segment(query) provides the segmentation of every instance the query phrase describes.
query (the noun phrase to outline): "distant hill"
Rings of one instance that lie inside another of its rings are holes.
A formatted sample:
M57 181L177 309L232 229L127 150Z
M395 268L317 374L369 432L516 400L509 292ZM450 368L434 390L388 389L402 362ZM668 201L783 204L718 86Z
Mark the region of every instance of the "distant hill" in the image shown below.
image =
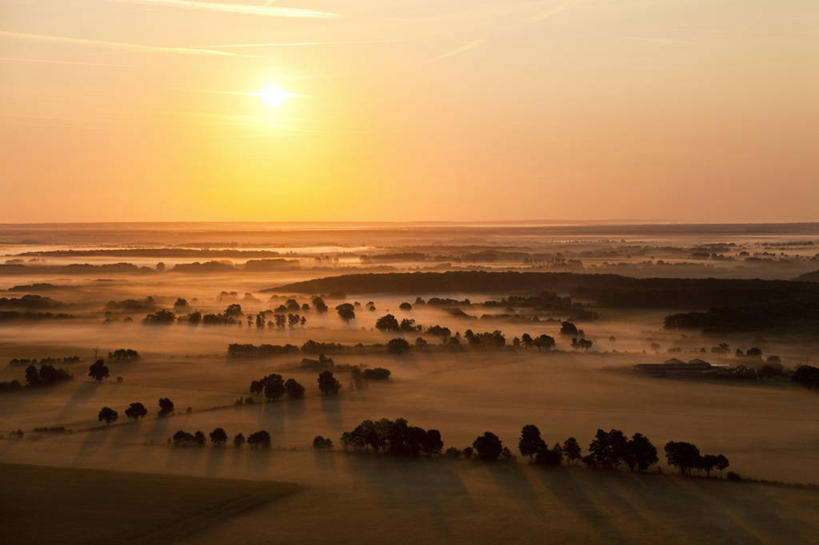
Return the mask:
M692 309L753 304L779 304L790 301L819 306L819 283L777 280L633 278L616 275L562 273L489 272L481 271L451 271L445 272L362 274L353 274L322 278L279 286L264 291L286 293L336 294L356 294L373 293L419 295L435 293L534 293L546 291L570 295L575 298L592 299L602 306L626 308L669 308Z

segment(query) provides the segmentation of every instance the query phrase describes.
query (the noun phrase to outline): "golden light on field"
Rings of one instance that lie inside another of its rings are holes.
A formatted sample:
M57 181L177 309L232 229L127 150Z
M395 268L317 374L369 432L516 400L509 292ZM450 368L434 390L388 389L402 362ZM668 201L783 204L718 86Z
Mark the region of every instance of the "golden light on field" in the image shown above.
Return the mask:
M296 96L286 91L280 86L276 84L270 84L263 88L259 95L267 108L274 109L280 108L286 100L294 96Z

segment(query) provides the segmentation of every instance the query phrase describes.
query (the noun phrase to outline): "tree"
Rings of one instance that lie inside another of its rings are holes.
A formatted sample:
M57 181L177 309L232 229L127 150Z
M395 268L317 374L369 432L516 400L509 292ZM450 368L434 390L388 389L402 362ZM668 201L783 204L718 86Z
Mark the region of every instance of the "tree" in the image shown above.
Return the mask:
M160 410L158 414L161 418L169 415L174 411L174 403L168 398L160 398L159 401Z
M319 373L317 381L320 391L323 395L335 395L341 387L341 385L330 370L326 370Z
M570 465L574 463L581 458L581 448L578 442L574 437L569 437L564 443L562 449Z
M680 469L681 474L686 474L691 469L699 466L701 457L699 449L693 444L686 442L677 442L669 441L664 448L669 465L676 466Z
M101 409L98 415L98 421L104 421L107 425L117 420L118 416L118 412L106 406Z
M560 335L577 336L578 334L578 330L574 323L569 321L565 321L561 323Z
M469 459L473 456L474 452L474 448L470 446L466 446L462 451L464 458Z
M323 313L328 311L328 307L324 301L321 297L316 296L312 298L312 302L313 306L318 313Z
M386 314L378 319L375 324L376 328L382 331L399 331L399 323L393 314Z
M196 431L193 437L194 437L194 442L199 446L204 446L206 440L205 436L203 432L198 430L199 431Z
M272 374L264 379L264 395L269 400L281 398L285 393L285 389L283 379L279 374Z
M142 418L147 415L148 411L142 403L138 402L130 403L129 407L124 411L126 416L135 420Z
M626 459L626 462L632 471L636 466L639 471L644 471L652 465L658 462L657 451L656 447L652 444L648 438L639 433L635 433L628 443L629 454Z
M728 458L722 454L718 454L716 458L715 468L720 471L722 471L727 468L730 464Z
M89 367L89 371L88 376L92 377L95 381L100 382L105 378L109 377L109 367L105 365L104 359L97 359L94 364Z
M355 319L355 308L352 304L348 303L344 303L337 306L336 309L339 316L345 321L350 321Z
M529 457L531 462L536 454L547 448L546 444L541 437L540 430L534 425L525 425L522 429L519 444L519 448L521 455Z
M313 448L320 450L331 450L333 447L333 443L330 438L326 438L318 434L313 441Z
M240 448L244 445L245 441L245 437L240 433L239 433L234 437L233 442L233 444L235 448Z
M402 302L399 306L400 310L406 311L410 311L412 309L412 305L408 302Z
M589 446L589 454L587 457L590 462L592 467L600 467L604 469L614 469L622 462L627 460L629 453L628 442L624 434L619 430L613 429L608 432L598 429L594 439Z
M387 351L392 354L402 354L409 351L410 347L409 343L405 339L401 338L395 338L390 340L387 344Z
M532 340L530 338L530 342L539 350L550 350L556 345L555 340L553 337L543 334Z
M539 465L556 466L561 465L563 454L562 447L558 444L556 444L550 449L544 445L544 448L537 453L535 457L534 462Z
M492 433L487 431L483 435L476 438L472 445L479 459L486 461L494 461L499 457L503 449L502 443L498 436Z
M33 387L40 385L40 380L39 373L36 366L31 365L26 368L25 373L25 378L28 386Z
M292 378L288 378L284 385L287 397L290 399L300 399L304 397L305 389L302 385Z
M443 443L440 432L434 429L426 430L425 436L422 441L422 450L428 454L439 454L443 447Z
M212 431L209 435L211 442L215 445L222 446L227 442L228 437L224 429L219 427Z
M248 438L247 443L253 448L269 448L270 444L270 437L267 431L263 430L252 433Z

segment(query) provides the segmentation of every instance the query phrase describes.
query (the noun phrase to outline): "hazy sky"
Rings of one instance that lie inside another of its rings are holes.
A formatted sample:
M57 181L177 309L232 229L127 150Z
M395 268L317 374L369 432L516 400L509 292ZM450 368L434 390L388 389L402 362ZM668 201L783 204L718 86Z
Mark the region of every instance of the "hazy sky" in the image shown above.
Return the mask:
M819 221L819 0L242 0L0 0L0 222L156 220L388 220L653 219L675 221Z

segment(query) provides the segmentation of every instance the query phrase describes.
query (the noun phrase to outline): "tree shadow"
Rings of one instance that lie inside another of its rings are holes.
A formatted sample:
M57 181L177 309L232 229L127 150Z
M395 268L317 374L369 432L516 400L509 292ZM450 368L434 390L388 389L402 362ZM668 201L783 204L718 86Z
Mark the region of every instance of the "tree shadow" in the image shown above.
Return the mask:
M391 458L384 456L352 453L344 455L350 472L355 478L360 478L377 494L382 505L389 508L423 512L431 521L434 528L443 535L451 535L447 513L447 509L450 505L456 510L462 509L473 510L474 503L462 481L452 465L437 459Z
M536 512L541 512L540 498L533 487L518 463L497 461L498 462L487 462L483 464L496 484L505 491L508 496L519 500L529 508Z
M601 537L594 542L617 543L627 543L622 533L597 506L590 496L584 490L585 484L574 476L575 469L556 468L542 468L543 470L537 472L544 485L554 496L560 502L571 512L575 514L588 524L591 529Z
M322 396L321 401L322 410L327 424L333 429L338 430L342 428L342 414L341 401L337 395L332 396Z

